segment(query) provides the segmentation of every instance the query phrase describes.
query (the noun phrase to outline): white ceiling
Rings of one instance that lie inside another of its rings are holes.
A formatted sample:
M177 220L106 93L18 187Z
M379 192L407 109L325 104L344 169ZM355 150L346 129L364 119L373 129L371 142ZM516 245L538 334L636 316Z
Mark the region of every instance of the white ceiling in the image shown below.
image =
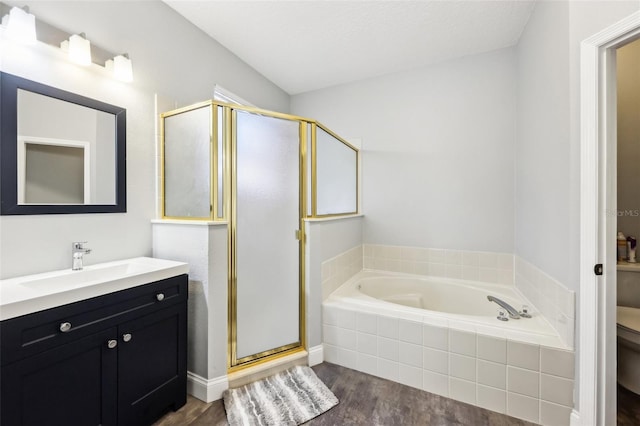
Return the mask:
M357 1L339 0L266 0L256 1L234 0L163 0L171 7L288 93L296 94L391 73L418 68L444 60L516 45L534 7L535 1L429 0L361 0Z

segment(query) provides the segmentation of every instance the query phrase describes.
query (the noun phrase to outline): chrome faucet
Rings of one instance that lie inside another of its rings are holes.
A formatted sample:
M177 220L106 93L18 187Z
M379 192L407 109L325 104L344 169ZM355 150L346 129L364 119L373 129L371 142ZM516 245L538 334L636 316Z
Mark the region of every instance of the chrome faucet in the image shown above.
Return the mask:
M487 298L490 302L494 302L496 303L508 312L510 318L515 319L520 319L521 317L517 310L512 307L512 306L498 298L489 295Z
M90 253L91 249L87 248L86 249L84 245L88 242L72 242L72 270L83 270L83 256Z

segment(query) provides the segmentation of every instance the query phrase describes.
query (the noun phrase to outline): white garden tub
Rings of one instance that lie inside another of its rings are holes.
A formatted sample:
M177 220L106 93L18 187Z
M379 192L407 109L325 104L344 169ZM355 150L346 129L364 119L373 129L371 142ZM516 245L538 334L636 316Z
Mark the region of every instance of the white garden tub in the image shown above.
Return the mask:
M565 349L567 348L556 332L544 318L521 294L514 286L462 280L440 277L434 277L377 271L362 271L354 276L330 295L323 305L387 316L466 331L523 342ZM486 298L490 295L499 298L520 312L526 304L533 318L510 319L504 322L497 319L500 307Z

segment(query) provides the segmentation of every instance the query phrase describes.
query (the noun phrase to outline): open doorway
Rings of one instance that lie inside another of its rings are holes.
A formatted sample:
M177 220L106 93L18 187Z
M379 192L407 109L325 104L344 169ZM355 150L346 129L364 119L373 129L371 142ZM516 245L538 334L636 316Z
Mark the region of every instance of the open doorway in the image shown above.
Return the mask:
M640 422L640 264L636 259L637 238L640 234L640 40L636 40L618 48L616 52L616 95L617 195L617 207L616 211L618 235L616 275L617 327L617 425L632 425Z
M616 424L617 357L617 299L617 228L618 224L617 207L617 101L616 97L617 77L616 71L618 50L640 38L640 11L583 41L581 47L581 203L580 292L579 307L580 311L579 372L579 398L578 411L572 412L572 424L595 425L605 425Z

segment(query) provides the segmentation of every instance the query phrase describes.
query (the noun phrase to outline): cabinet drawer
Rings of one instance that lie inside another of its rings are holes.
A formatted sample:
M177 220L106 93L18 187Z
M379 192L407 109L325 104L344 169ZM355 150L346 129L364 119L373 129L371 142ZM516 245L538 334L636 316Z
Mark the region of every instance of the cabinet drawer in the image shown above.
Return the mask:
M133 317L145 314L187 300L187 274L73 303L0 322L0 357L3 365L71 341L109 327Z

